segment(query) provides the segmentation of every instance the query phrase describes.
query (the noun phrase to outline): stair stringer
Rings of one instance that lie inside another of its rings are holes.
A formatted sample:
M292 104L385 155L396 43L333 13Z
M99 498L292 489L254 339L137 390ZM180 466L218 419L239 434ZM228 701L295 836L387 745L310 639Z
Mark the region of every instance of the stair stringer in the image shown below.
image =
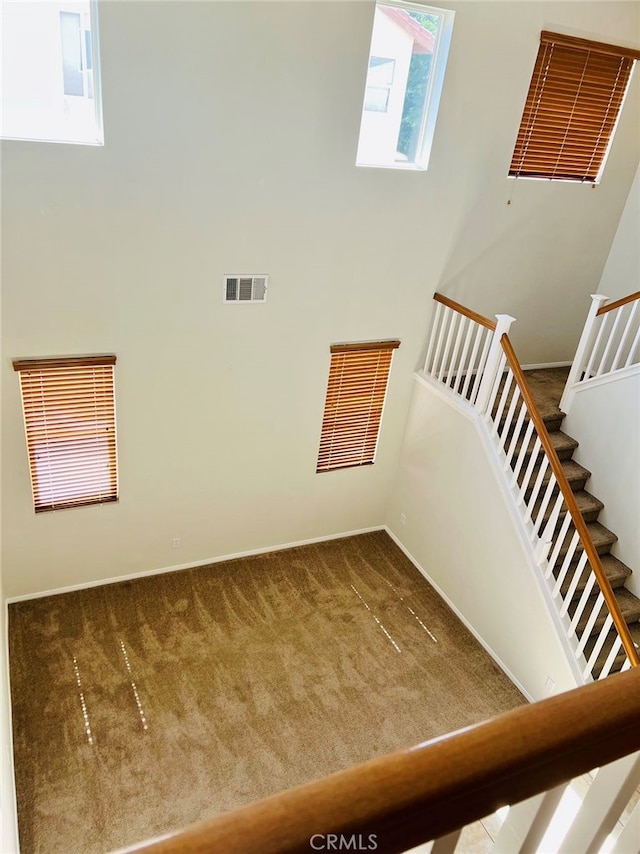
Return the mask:
M524 520L517 485L511 485L512 471L507 463L505 454L491 435L488 418L480 413L473 405L441 383L436 382L428 375L420 371L415 373L416 380L455 409L473 424L493 476L503 500L513 530L516 534L525 557L530 574L541 593L577 687L593 680L591 676L583 677L587 663L584 655L577 656L578 641L575 635L569 637L570 620L567 616L561 617L544 574L547 567L544 544L540 538L533 535L533 524Z
M640 400L640 364L580 382L571 389L571 395L567 400L569 407L561 426L580 442L573 458L592 472L589 491L597 495L605 504L598 519L619 536L611 552L635 572L624 586L640 598L640 535L637 521L640 515Z

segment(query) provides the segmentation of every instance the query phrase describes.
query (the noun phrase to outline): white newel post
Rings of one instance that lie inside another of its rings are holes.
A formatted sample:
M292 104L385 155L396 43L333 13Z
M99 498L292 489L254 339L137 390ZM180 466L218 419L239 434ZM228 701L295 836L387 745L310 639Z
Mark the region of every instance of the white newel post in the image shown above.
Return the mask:
M487 407L490 395L499 367L503 353L501 342L501 338L503 334L508 334L511 325L516 319L509 315L500 314L496 316L497 324L492 339L477 397L475 405L479 412L484 413Z
M591 294L592 302L579 342L560 403L560 409L566 414L568 413L574 396L573 386L580 381L580 376L586 362L586 354L591 352L597 332L597 325L596 321L597 313L602 305L608 301L609 297L599 294Z

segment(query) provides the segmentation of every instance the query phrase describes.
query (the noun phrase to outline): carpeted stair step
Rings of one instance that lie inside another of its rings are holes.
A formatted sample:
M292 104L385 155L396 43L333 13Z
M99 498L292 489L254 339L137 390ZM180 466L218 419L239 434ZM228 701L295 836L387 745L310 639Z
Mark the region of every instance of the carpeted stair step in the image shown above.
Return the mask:
M550 438L556 452L560 460L570 460L575 450L579 444L576 440L559 430L549 434ZM525 454L525 462L522 463L525 467L533 451L535 443L534 436L529 442ZM518 460L523 442L522 437L516 444L516 448L513 457L514 463Z
M597 658L592 670L594 680L598 678L603 667L606 661L613 644L617 637L617 631L612 629L607 638L600 653ZM629 625L629 631L637 649L640 649L640 623L636 622ZM625 662L626 654L623 647L615 659L609 674L612 674L619 671ZM597 636L587 643L585 651L585 656L587 661L594 648L597 638Z
M617 589L624 586L625 582L632 574L632 570L619 560L609 553L601 556L600 560L606 575L613 589ZM576 595L581 594L585 587L591 574L591 570L590 566L586 566L582 572L576 588ZM562 596L566 595L568 591L572 577L569 571L560 589ZM556 578L559 571L559 566L556 572Z
M616 596L617 601L626 623L629 625L636 622L640 619L640 599L624 587L614 591ZM594 593L588 600L586 606L577 626L578 635L580 636L586 627L592 609L595 604L598 594ZM609 609L602 607L593 627L596 632L604 625ZM572 616L579 601L579 597L575 597L573 602L569 609L570 616Z
M560 432L560 428L566 414L556 408L553 413L541 414L546 428L549 434ZM502 434L510 407L510 397L508 402L506 403L500 418L499 425L500 433ZM512 417L513 419L507 435L511 435L516 424L522 401L518 401L515 411ZM498 405L494 404L492 411L492 420L497 416Z
M617 542L618 538L616 534L597 522L589 522L586 526L589 532L597 553L601 556L609 553L612 546ZM559 552L559 560L561 561L567 554L574 533L570 530L567 534ZM580 556L584 550L581 542L579 542L574 555L573 561L575 562Z
M604 507L603 502L584 490L578 490L574 495L578 508L586 522L593 522L597 520L599 514ZM553 511L553 507L554 501L549 501L545 512L543 518L545 522L549 519ZM558 524L560 525L566 516L567 510L566 504L563 504L559 516ZM537 518L537 514L542 503L542 498L539 498L534 507L534 517Z
M571 488L574 493L583 490L587 482L591 476L591 472L573 460L566 460L562 462L562 468ZM538 466L529 480L529 485L526 492L527 499L531 494L536 483ZM541 489L545 488L549 481L552 475L550 464L546 470L543 479L543 485ZM521 471L518 480L521 483L526 472Z

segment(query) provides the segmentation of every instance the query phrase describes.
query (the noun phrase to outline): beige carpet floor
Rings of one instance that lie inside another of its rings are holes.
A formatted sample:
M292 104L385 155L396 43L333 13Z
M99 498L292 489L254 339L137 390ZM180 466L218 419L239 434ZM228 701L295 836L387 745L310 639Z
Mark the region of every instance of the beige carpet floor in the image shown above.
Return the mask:
M525 702L519 693L383 531L10 605L10 658L20 839L23 852L103 853L148 838L363 761L476 722Z

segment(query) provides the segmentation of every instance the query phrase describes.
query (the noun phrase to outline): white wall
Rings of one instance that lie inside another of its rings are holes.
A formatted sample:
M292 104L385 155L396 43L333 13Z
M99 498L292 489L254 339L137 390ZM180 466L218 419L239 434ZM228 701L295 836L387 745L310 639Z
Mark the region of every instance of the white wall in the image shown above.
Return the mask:
M551 676L557 692L577 686L540 589L527 562L524 549L511 520L507 505L484 452L475 424L431 390L416 382L395 485L387 514L387 525L403 546L507 670L535 701L550 694L544 683Z
M580 444L573 456L593 473L585 488L606 504L598 520L620 537L611 552L635 572L625 586L640 597L640 365L632 375L614 379L610 375L607 381L599 385L592 382L578 385L570 410L563 423L563 430L578 440Z
M640 167L639 167L628 196L603 273L598 291L616 300L640 289Z
M521 359L526 363L570 358L583 320L580 307L597 285L637 163L638 75L600 187L520 181L515 189L506 175L542 27L562 29L620 42L638 30L638 5L623 2L491 3L448 2L457 16L428 172L358 169L354 165L373 13L372 3L103 2L100 19L106 147L102 148L13 142L2 144L3 328L2 384L5 595L12 596L383 524L416 367L423 349L435 289L486 313L508 312L519 318L513 333ZM121 501L116 505L34 515L31 504L17 379L11 368L12 357L116 352ZM331 342L397 337L403 341L395 356L377 461L373 466L316 476L315 465ZM269 272L269 303L243 307L221 303L221 276L233 272ZM170 549L173 536L183 539L180 551Z

